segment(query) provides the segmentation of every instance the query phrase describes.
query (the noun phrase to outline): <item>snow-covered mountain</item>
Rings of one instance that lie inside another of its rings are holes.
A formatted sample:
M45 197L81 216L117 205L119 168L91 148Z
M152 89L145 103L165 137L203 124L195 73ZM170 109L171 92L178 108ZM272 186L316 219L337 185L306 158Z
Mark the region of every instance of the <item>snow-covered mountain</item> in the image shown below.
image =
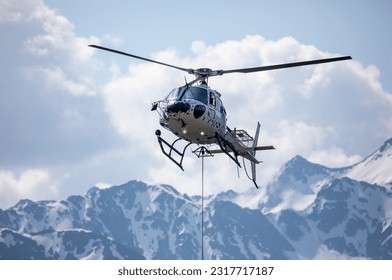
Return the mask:
M373 184L384 185L388 185L392 188L392 174L391 170L392 162L392 137L382 145L379 149L359 163L349 168L346 176L360 181L364 181Z
M335 169L312 163L298 155L284 165L271 183L263 189L251 189L243 193L225 192L205 199L204 224L204 259L325 259L350 258L392 259L392 138L375 152L359 163L350 167ZM126 184L105 189L92 188L84 195L76 195L60 201L38 201L22 200L13 207L0 211L0 259L200 259L202 243L201 228L201 197L190 197L167 185L148 185L142 182L131 181Z

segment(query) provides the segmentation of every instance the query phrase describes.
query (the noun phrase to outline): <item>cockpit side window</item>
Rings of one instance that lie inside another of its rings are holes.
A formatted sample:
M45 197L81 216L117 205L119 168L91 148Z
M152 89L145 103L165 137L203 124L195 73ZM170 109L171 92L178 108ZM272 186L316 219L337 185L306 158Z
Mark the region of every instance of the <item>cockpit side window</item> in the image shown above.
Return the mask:
M208 103L208 97L207 90L203 88L195 87L188 87L183 95L181 99L194 99L206 104Z
M216 107L216 97L214 93L212 92L210 92L210 104L212 107Z
M226 112L224 107L222 106L221 108L221 112L223 116L226 116Z
M219 100L220 105L218 109L221 113L223 115L221 116L226 116L226 112L224 107L221 101Z

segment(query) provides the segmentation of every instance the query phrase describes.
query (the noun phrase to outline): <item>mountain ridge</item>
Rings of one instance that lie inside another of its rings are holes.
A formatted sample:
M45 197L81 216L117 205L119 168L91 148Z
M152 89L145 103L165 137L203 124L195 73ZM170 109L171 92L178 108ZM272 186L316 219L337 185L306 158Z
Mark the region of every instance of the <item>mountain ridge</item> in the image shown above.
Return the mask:
M298 155L287 162L265 188L257 190L253 188L240 193L229 191L209 197L204 208L204 239L201 241L201 211L200 196L189 197L168 185L149 185L143 182L133 180L121 185L102 189L93 186L83 195L73 195L63 200L40 201L36 202L28 199L21 200L12 207L0 211L0 259L201 259L201 242L204 242L205 258L210 259L324 259L332 258L365 259L392 259L392 192L389 179L392 163L392 138L358 164L342 168L330 168L310 162Z
M388 139L390 140L385 141L383 145L378 149L370 155L360 162L351 166L348 170L347 176L354 179L371 183L376 184L382 185L388 187L392 187L392 173L390 167L392 164L392 138Z

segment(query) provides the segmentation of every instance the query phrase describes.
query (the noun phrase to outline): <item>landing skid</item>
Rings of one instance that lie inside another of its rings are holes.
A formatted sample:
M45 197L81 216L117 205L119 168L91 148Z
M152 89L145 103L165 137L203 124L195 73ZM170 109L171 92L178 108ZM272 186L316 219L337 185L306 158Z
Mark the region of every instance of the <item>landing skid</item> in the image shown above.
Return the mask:
M238 160L238 155L239 155L234 147L231 143L227 141L217 133L216 134L216 138L219 146L222 151L237 164L237 166L241 168L241 166ZM234 155L230 154L230 152L233 152Z
M183 140L180 138L177 139L172 143L171 144L161 137L161 132L160 130L156 130L155 134L157 137L158 142L163 153L166 156L177 165L180 169L184 171L182 164L184 158L185 152L189 145L193 144L190 142L183 148L182 152L176 149L174 146L179 140ZM173 153L178 156L177 157L173 157ZM170 149L167 153L166 149Z
M256 188L260 188L259 187L256 182L256 170L255 165L260 162L253 157L249 158L249 157L254 155L256 150L267 150L274 149L274 146L263 146L259 147L254 144L252 148L251 147L247 154L243 155L238 152L234 145L223 137L216 133L215 137L219 146L220 150L211 150L204 146L199 146L196 150L192 151L198 158L211 157L216 153L224 153L237 164L240 169L242 167L238 160L238 156L242 156L243 160L247 159L251 162L252 172L250 177L247 171L245 161L243 162L246 175L254 184ZM187 149L192 143L188 142L182 150L182 151L175 148L176 143L184 139L179 138L174 141L171 144L161 137L161 130L156 130L155 134L156 134L158 142L163 153L167 157L179 167L180 169L184 171L183 165L183 161L185 153ZM250 150L252 154L249 153Z

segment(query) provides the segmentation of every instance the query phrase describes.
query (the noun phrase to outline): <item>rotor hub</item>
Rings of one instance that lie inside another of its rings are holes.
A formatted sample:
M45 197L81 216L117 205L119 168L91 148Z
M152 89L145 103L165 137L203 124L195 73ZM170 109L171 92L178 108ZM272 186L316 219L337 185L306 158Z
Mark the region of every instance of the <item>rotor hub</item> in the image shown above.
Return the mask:
M223 74L223 70L213 70L209 68L198 68L200 69L196 69L190 74L194 74L197 78L207 78L213 76L221 75Z

